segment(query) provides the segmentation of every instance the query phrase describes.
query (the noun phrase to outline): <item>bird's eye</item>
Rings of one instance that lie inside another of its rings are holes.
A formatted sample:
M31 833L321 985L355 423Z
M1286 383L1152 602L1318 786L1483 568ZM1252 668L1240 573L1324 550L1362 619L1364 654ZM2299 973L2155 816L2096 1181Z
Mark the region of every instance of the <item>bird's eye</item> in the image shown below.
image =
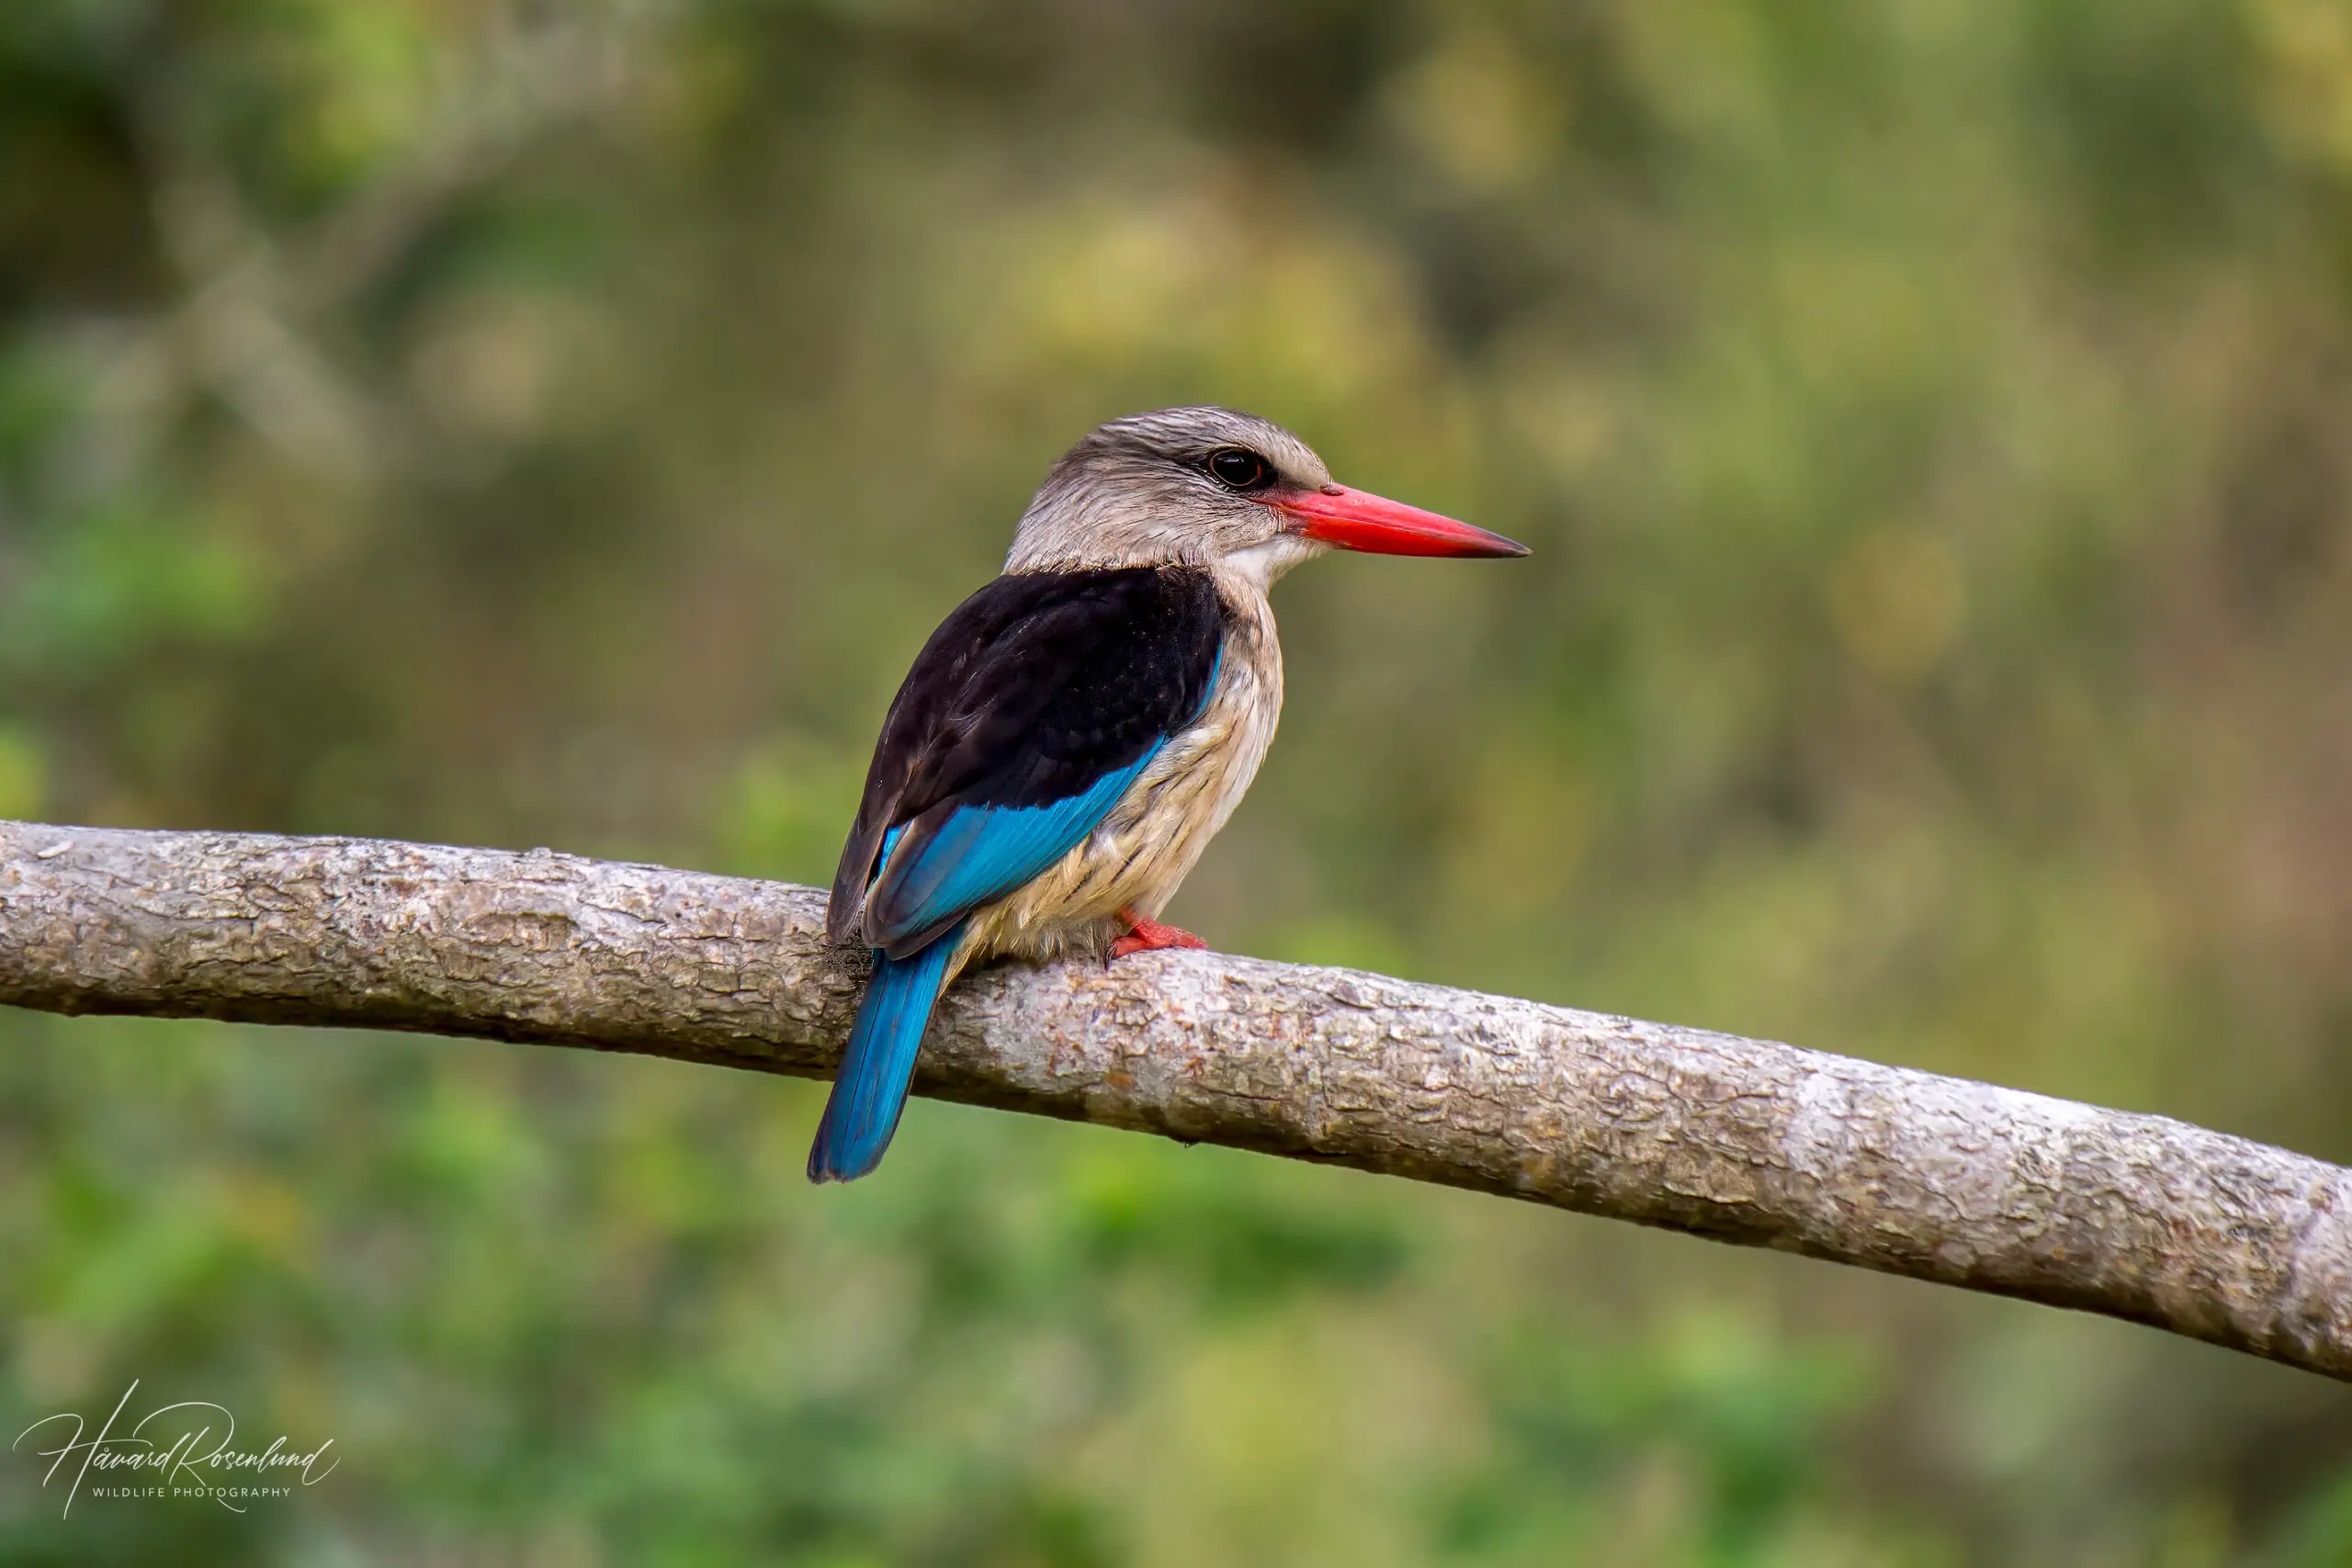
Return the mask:
M1228 447L1216 450L1208 456L1205 465L1210 474L1220 483L1235 491L1249 491L1265 488L1273 482L1275 476L1272 468L1261 456L1243 448Z

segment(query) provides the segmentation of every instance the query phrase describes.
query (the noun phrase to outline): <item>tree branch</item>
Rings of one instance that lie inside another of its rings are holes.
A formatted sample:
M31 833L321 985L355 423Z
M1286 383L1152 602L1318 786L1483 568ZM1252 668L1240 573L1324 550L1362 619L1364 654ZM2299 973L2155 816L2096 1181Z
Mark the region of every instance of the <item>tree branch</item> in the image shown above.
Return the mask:
M2352 1379L2352 1171L2183 1123L1771 1043L1357 974L1206 953L1173 953L1099 964L994 968L957 984L925 1045L920 1093L1352 1166L2143 1322L2339 1378ZM825 948L822 894L808 888L572 857L348 840L107 830L0 823L0 1001L45 1010L396 1029L609 1049L806 1076L831 1073L862 984L863 958Z

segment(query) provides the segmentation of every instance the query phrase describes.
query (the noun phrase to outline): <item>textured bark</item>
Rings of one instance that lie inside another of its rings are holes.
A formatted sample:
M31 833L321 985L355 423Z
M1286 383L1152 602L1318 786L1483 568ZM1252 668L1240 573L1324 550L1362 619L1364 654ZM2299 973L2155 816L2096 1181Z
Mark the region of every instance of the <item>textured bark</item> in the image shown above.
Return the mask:
M2352 1171L2183 1123L1767 1043L1330 969L1174 952L1097 964L986 970L955 987L926 1044L918 1092L1438 1181L2140 1322L2352 1380ZM825 947L822 895L812 889L566 856L367 841L0 825L0 1001L38 1009L397 1029L618 1050L807 1076L831 1073L862 984L863 957Z

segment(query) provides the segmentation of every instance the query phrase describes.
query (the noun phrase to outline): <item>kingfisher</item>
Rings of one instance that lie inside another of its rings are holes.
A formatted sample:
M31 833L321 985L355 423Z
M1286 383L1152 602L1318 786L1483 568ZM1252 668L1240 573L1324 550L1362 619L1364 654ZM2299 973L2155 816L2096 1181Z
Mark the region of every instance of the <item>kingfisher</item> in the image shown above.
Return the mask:
M1306 444L1275 423L1226 408L1198 405L1117 418L1094 429L1055 463L1021 519L1002 572L953 610L922 649L887 713L829 898L829 940L872 949L873 972L808 1160L811 1181L849 1181L874 1170L890 1143L910 1089L921 1040L942 991L968 964L995 957L1106 956L1206 944L1157 918L1249 787L1276 730L1283 672L1268 590L1285 571L1332 548L1420 557L1521 557L1527 547L1482 528L1339 484Z

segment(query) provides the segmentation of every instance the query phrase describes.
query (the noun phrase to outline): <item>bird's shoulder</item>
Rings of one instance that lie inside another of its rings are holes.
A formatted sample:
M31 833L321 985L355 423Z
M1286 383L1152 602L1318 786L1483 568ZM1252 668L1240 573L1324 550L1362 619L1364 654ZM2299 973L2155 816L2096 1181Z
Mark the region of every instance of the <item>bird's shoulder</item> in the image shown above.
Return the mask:
M1208 571L1189 566L1169 565L1004 574L978 590L947 617L914 660L885 727L886 744L898 730L909 743L978 743L982 752L1023 746L1073 759L1107 743L1117 751L1156 727L1182 720L1204 696L1227 623L1227 611Z
M1057 655L1070 656L1117 645L1142 648L1195 639L1221 618L1224 609L1212 576L1204 567L1170 565L1004 573L976 591L945 617L918 655L909 675L966 675L985 663L997 675L1004 665L1042 665Z

